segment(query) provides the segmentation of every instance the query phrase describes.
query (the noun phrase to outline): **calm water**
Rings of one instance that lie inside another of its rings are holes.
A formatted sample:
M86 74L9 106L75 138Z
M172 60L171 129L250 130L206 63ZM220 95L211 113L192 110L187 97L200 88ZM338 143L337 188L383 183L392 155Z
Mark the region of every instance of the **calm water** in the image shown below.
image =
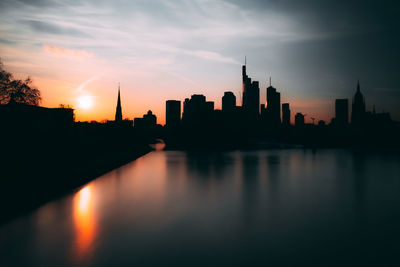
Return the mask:
M258 265L265 262L274 265L354 265L399 265L400 245L400 156L377 154L364 154L338 150L325 150L313 152L309 150L270 150L203 153L164 151L153 152L131 163L102 176L66 197L47 204L34 212L0 227L0 266L134 266L152 265L159 266Z

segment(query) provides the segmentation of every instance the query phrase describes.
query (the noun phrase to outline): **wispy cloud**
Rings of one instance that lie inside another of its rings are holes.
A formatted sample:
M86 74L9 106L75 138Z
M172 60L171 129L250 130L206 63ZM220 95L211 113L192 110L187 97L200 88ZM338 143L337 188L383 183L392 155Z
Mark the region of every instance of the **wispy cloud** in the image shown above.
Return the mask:
M222 56L221 54L215 52L209 51L198 50L196 51L186 51L186 53L197 57L200 58L208 60L222 62L227 63L231 63L239 65L240 63L234 59L229 57Z
M93 53L83 50L74 49L70 49L59 46L51 45L44 45L43 48L46 52L50 53L50 54L62 57L67 57L84 58L88 58L93 57Z
M36 32L48 34L67 35L78 36L82 37L89 36L89 34L79 30L77 28L58 25L54 23L50 23L45 21L38 20L34 20L30 19L32 20L22 20L21 22Z
M96 76L94 76L90 78L79 85L79 86L74 90L78 93L82 92L88 84L98 79L100 77Z

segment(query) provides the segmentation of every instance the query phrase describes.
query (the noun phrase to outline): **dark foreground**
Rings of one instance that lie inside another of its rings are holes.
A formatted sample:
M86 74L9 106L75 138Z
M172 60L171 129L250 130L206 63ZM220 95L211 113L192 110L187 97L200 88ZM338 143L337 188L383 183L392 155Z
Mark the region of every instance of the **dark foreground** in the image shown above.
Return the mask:
M3 141L1 163L0 212L0 224L35 208L49 201L60 197L74 190L93 179L105 173L123 165L149 152L150 148L145 140L136 137L132 129L125 129L121 130L112 128L96 129L91 129L87 127L49 128L42 129L24 127L5 128L1 133L0 137Z
M78 191L45 205L33 212L0 227L0 266L399 266L400 214L400 154L386 153L367 153L354 150L336 150L271 149L267 150L212 152L159 151L151 153L104 175L85 185Z

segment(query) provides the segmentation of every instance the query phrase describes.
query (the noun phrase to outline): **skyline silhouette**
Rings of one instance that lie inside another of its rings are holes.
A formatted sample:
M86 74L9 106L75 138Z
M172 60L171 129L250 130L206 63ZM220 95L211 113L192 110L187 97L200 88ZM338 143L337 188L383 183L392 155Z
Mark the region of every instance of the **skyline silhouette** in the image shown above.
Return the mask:
M400 89L399 85L400 61L400 6L398 1L241 0L0 0L0 138L2 142L0 166L0 266L137 266L272 266L388 266L399 266L398 248L400 217Z
M306 118L307 114L300 110L292 113L290 107L290 103L281 103L281 93L276 90L272 85L272 77L269 78L269 86L265 88L266 102L260 101L260 89L258 81L253 81L248 75L246 70L247 66L247 62L242 67L242 101L240 105L237 105L235 93L227 90L221 98L222 109L215 109L215 101L206 101L206 96L201 94L192 94L190 99L186 97L183 102L175 99L166 100L165 124L160 126L178 127L181 122L190 124L191 121L208 120L209 117L220 112L228 114L230 118L226 117L224 118L232 123L241 123L239 120L244 119L254 123L261 124L272 129L277 127L303 124L320 125L318 126L332 125L338 127L345 127L349 125L362 127L374 121L392 122L390 112L376 112L375 105L372 111L366 110L366 101L361 89L359 79L357 82L355 94L350 99L346 98L336 98L334 103L334 116L327 121L322 119L318 119L318 113L316 118L310 117L311 122L306 122ZM134 125L140 128L144 128L142 120L146 121L146 116L152 117L148 123L150 128L154 128L157 124L157 117L149 110L142 118L134 118ZM115 117L115 121L122 121L120 90L118 85L118 96ZM351 102L351 109L348 107Z
M306 122L311 122L311 117L328 121L333 115L334 105L331 98L349 98L353 93L355 81L361 79L363 92L368 100L367 109L372 110L374 104L377 112L390 111L393 119L400 120L398 75L399 69L397 4L393 1L387 1L383 4L361 1L338 1L321 4L313 0L291 3L284 1L263 1L253 0L247 3L234 0L211 1L207 3L195 0L191 3L179 0L167 4L158 0L153 0L151 6L142 1L103 1L100 6L96 1L88 0L83 2L22 0L18 1L0 1L0 54L7 70L22 76L31 75L35 85L43 92L43 106L52 107L67 104L75 108L77 121L104 120L114 120L115 110L109 103L115 99L115 88L118 81L122 83L124 103L131 103L123 109L127 118L139 117L150 109L159 117L159 121L164 124L165 112L164 99L178 99L182 100L193 93L205 95L214 102L217 109L221 108L221 97L225 91L234 91L238 102L242 102L240 68L246 54L249 64L248 71L255 80L260 80L260 99L266 99L264 90L269 76L273 76L273 85L282 94L281 103L290 103L293 114L301 111L306 114Z

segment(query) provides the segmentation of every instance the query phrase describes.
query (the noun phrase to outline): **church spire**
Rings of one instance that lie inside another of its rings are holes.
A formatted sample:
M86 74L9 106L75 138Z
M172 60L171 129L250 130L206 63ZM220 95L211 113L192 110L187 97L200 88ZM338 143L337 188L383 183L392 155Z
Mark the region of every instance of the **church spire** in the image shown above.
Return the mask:
M118 91L118 97L116 111L115 117L115 121L122 121L122 112L120 96L120 86L119 84Z

